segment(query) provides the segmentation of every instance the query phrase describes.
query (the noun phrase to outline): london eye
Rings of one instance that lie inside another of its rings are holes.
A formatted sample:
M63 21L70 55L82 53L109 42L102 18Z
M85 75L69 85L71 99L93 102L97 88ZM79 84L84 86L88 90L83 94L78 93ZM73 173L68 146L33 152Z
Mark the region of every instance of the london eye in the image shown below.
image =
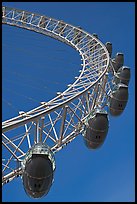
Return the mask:
M57 96L48 102L43 100L38 107L26 112L20 111L17 116L2 122L2 144L3 158L2 163L3 167L2 172L2 184L5 185L20 176L23 182L24 189L28 195L34 198L40 198L48 193L54 181L54 172L56 169L55 157L56 153L64 148L81 134L84 143L88 149L95 149L102 148L108 133L111 126L109 119L110 114L113 118L122 114L127 104L129 94L128 87L130 79L130 68L124 64L124 54L119 51L113 59L112 56L112 42L102 43L97 35L93 33L91 34L85 31L81 27L77 27L63 21L52 18L47 16L34 13L24 10L2 6L2 23L7 25L16 27L45 35L60 41L74 48L79 54L81 58L81 68L79 71L79 76L76 77L74 83L68 84L68 88L62 92L57 92ZM4 161L6 153L9 159Z

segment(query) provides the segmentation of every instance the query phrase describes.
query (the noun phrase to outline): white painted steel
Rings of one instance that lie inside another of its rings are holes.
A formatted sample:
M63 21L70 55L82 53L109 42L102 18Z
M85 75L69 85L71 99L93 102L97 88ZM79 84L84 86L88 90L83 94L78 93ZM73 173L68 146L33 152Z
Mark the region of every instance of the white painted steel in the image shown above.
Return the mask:
M64 91L48 102L41 102L41 105L27 112L20 111L18 116L2 122L3 142L3 147L4 148L3 153L5 158L6 153L8 158L3 164L3 175L2 180L3 184L7 183L18 176L20 176L22 171L20 166L16 167L16 162L13 163L13 158L15 158L19 161L22 161L28 149L35 143L40 141L45 142L50 146L51 150L55 153L63 148L80 134L84 131L85 120L94 108L102 108L102 109L108 105L108 98L113 86L112 79L113 79L114 71L111 67L109 54L104 44L98 39L92 35L78 27L68 24L61 20L57 20L49 17L13 8L2 6L2 23L5 24L22 28L49 36L67 44L78 51L81 57L82 62L81 66L80 75L76 79L74 83L69 85L67 90Z

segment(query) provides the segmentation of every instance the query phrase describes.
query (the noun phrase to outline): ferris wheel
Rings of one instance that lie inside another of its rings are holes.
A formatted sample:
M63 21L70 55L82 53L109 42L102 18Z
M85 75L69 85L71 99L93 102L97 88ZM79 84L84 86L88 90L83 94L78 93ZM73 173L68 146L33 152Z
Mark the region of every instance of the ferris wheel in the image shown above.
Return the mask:
M80 27L73 26L61 20L57 20L49 17L26 11L2 6L2 23L7 25L14 26L36 32L53 38L67 44L79 52L82 61L81 65L82 69L79 70L79 76L75 78L74 83L68 85L68 88L62 92L58 92L56 97L49 101L42 101L38 107L26 112L20 111L18 116L2 122L2 152L3 156L2 163L2 185L6 184L19 176L22 178L24 188L27 194L34 198L39 198L47 194L49 191L54 179L54 172L56 168L55 157L55 153L59 151L81 134L85 145L90 149L95 149L102 146L106 138L109 127L109 114L113 116L119 116L125 109L128 99L128 85L130 78L130 68L124 65L124 57L123 53L117 53L114 59L112 56L112 45L109 41L105 45L101 42L96 34L91 34L85 31Z

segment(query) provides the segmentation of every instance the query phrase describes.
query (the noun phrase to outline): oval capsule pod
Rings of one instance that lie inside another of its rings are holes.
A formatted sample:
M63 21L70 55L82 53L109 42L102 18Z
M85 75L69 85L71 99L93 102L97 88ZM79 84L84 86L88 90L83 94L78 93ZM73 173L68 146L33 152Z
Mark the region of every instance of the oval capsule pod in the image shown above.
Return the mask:
M108 42L107 41L105 45L109 53L110 58L112 54L112 43Z
M125 66L124 66L120 68L119 69L115 77L115 82L116 84L121 83L126 84L124 85L128 85L129 84L130 76L130 68Z
M39 155L33 155L31 159L26 163L26 165L25 169L23 173L23 182L24 188L27 194L32 197L35 198L39 198L47 194L52 184L53 177L53 173L52 164L50 160L49 160L47 156Z
M128 86L127 86L123 84L118 84L118 88L117 86L116 90L113 91L110 97L109 106L109 111L112 116L119 116L124 110L126 106L128 99Z
M119 68L123 66L124 62L124 57L123 53L117 53L114 59L112 59L112 64L115 71L116 72L117 72Z
M116 65L118 69L123 66L124 62L124 54L122 53L117 53L115 57L115 59Z
M107 134L108 133L109 123L106 111L105 113L97 112L93 117L88 120L88 125L86 127L85 133L83 139L84 137L84 142L86 146L90 149L94 149L98 148L103 144Z
M24 159L22 165L23 172L22 177L24 189L28 196L35 198L39 198L44 196L48 193L53 182L53 176L55 168L55 163L54 159L53 154L45 144L38 144L38 143L35 145L30 149L29 150Z

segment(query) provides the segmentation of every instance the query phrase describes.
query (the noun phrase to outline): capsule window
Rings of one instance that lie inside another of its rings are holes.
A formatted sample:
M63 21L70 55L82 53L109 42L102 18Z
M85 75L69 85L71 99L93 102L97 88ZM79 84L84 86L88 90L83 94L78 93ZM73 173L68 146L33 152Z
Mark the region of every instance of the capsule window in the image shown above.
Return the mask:
M100 140L100 136L96 136L96 140L98 137Z
M35 182L34 186L35 188L38 187L40 188L41 186L41 184L36 184Z

